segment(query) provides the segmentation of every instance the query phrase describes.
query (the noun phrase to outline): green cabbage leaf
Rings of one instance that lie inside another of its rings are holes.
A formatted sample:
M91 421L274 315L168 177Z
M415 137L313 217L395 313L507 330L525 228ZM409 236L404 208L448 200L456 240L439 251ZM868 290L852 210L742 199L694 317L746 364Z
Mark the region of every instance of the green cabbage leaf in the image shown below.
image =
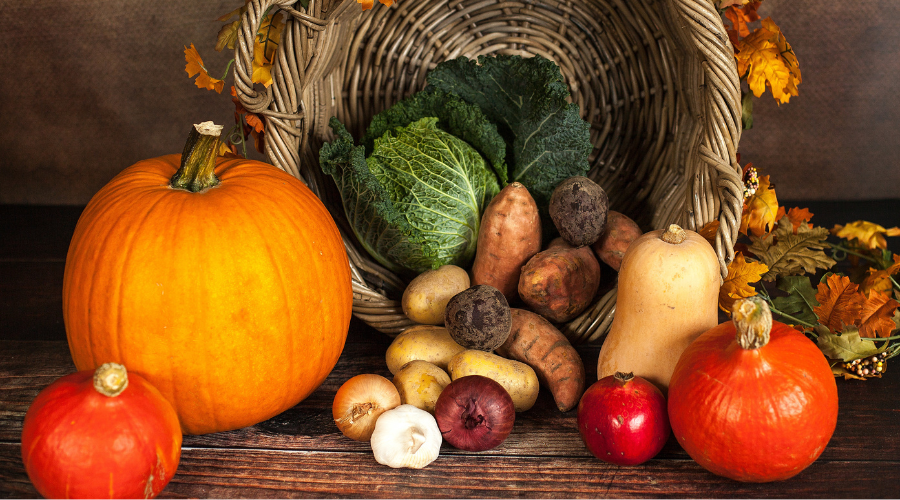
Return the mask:
M419 273L448 264L467 266L473 259L482 210L500 188L494 172L486 165L484 157L465 141L439 128L435 117L424 117L403 127L390 128L373 140L371 153L367 156L365 146L354 144L352 136L337 119L332 118L330 125L337 136L334 141L324 144L320 152L320 165L324 172L333 177L340 192L346 215L357 238L369 254L385 267L397 273Z

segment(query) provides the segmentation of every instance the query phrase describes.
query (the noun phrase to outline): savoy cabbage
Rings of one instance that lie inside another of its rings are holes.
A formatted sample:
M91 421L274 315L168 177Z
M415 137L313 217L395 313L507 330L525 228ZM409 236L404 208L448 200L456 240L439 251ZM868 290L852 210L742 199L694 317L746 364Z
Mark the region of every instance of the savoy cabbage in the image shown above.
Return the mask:
M438 128L436 117L425 117L406 126L386 131L381 137L374 139L371 153L366 157L364 145L354 145L352 136L338 120L333 118L330 123L337 136L336 140L324 145L319 155L322 170L333 177L340 192L346 215L358 239L368 252L385 267L395 272L411 271L419 273L447 264L466 266L473 259L482 210L500 188L495 174L486 166L484 158L471 146L457 137Z

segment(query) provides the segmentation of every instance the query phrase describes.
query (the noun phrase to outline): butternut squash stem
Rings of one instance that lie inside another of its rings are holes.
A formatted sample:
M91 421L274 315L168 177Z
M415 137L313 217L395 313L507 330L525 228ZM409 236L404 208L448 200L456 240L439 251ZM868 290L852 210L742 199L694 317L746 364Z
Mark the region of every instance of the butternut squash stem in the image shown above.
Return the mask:
M177 189L183 189L195 193L217 185L219 181L214 172L219 146L219 139L223 127L208 121L193 126L185 145L181 158L180 168L170 180L170 187Z
M123 365L115 363L105 363L96 369L93 378L93 384L95 389L100 393L109 397L115 397L122 393L128 385L128 381L127 370Z
M736 340L743 349L757 349L764 346L769 342L772 325L772 317L770 309L765 300L757 295L736 302L733 312L732 319L736 329Z
M670 224L665 232L661 234L660 238L667 243L674 244L681 244L686 238L686 234L683 228L676 224Z

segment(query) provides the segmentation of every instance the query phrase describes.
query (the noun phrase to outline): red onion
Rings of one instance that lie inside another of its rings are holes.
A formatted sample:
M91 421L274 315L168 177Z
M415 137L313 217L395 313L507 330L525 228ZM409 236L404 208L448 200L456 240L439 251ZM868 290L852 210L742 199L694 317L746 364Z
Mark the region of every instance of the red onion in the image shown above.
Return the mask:
M498 382L480 375L471 375L458 378L449 384L441 393L435 405L435 416L443 437L449 443L456 448L468 451L484 451L496 447L506 439L512 430L515 418L515 409L511 396Z

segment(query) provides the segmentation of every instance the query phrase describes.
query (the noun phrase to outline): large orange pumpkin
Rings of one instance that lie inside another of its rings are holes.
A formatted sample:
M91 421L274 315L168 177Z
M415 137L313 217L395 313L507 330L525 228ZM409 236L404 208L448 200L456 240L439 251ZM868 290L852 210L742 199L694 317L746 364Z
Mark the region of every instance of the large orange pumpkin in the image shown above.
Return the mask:
M78 222L68 251L63 288L64 319L71 353L78 370L92 370L106 362L122 363L149 380L177 410L184 433L199 434L229 430L256 424L296 405L320 385L336 364L345 343L353 304L349 263L338 229L324 205L301 181L268 164L250 160L217 158L218 134L196 125L182 154L144 160L124 170L92 198Z

